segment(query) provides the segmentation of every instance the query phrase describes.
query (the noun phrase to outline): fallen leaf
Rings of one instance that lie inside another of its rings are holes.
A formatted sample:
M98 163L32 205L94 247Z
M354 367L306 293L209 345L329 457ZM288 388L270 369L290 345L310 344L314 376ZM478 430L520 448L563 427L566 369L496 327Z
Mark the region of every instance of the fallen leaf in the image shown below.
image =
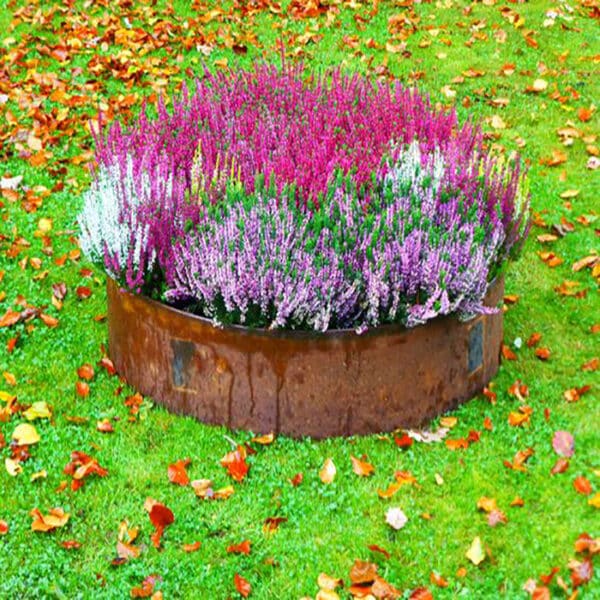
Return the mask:
M62 508L54 508L49 511L48 515L44 515L36 508L31 511L30 515L33 520L31 526L31 530L37 532L48 532L64 526L69 520L70 515L64 512Z
M173 523L175 519L173 512L163 504L151 498L148 498L144 505L145 510L149 513L149 517L152 523L155 528L155 532L152 534L151 539L154 546L157 550L160 546L161 538L166 527L167 527Z
M327 458L319 472L319 476L321 480L324 484L328 484L332 483L336 475L337 470L333 461L331 458Z
M249 596L251 592L251 586L249 582L243 577L236 573L234 576L234 584L237 591L245 598Z
M248 539L236 545L231 545L227 547L227 553L242 554L249 555L251 551L251 543Z
M246 450L244 446L238 445L237 449L226 454L220 461L222 466L224 466L229 474L235 481L240 482L245 478L249 470L249 466L246 462Z
M189 465L191 463L191 459L187 458L183 460L179 460L172 464L168 465L168 478L171 483L182 486L187 486L190 482L186 469Z
M370 463L362 461L355 457L351 455L351 459L353 472L359 476L367 477L372 475L375 469Z
M577 492L583 495L590 495L592 492L590 481L586 477L582 476L577 476L573 482L573 485Z
M465 554L468 559L476 566L483 562L486 556L486 554L479 536L476 536L473 541L471 545Z
M20 446L27 445L33 445L38 443L41 439L35 427L30 424L24 423L17 426L13 432L12 439L16 444Z
M201 545L201 541L197 541L190 544L183 544L182 548L184 552L188 553L192 553L195 552L200 549Z
M0 519L0 535L7 535L9 531L9 526L7 522L3 520Z
M560 456L568 458L572 456L574 452L574 440L573 435L566 431L556 431L553 437L552 446L555 452Z
M388 509L386 513L386 523L391 527L396 530L403 528L406 524L408 520L405 514L401 509L397 507L393 507Z

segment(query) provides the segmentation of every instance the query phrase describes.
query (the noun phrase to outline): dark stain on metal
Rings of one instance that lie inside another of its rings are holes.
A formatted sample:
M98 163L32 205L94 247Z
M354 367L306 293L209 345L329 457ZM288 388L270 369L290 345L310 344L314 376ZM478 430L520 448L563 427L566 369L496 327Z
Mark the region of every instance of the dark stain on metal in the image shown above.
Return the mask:
M482 366L484 358L483 355L483 321L480 317L475 324L471 326L469 333L468 360L468 372L471 374Z
M498 370L502 335L502 312L479 316L476 322L460 322L456 317L443 317L411 329L390 325L370 330L360 336L350 329L326 332L252 330L238 326L216 328L208 320L119 289L115 282L108 280L109 353L119 373L139 391L175 411L191 415L203 421L263 433L271 432L320 438L339 435L364 434L421 426L437 415L453 408L481 391ZM487 306L496 306L503 300L503 280L499 279L490 286L486 300Z

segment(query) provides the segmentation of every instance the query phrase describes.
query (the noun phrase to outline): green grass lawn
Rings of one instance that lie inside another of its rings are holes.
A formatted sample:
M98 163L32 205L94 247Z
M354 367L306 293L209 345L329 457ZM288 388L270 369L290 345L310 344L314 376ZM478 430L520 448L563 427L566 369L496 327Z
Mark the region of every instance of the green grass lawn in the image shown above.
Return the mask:
M592 2L466 3L447 0L410 6L408 2L327 2L176 2L170 11L163 2L134 1L49 3L0 0L0 177L24 176L19 189L0 195L0 318L10 309L40 308L59 323L51 328L38 318L0 329L0 399L15 394L22 405L43 401L52 407L52 418L33 421L41 439L14 478L0 463L0 517L10 528L0 539L0 598L125 597L151 573L162 577L155 587L167 598L238 598L233 576L238 573L252 584L251 598L315 598L320 572L348 580L355 559L376 562L381 576L409 595L414 588L428 586L435 598L525 598L524 583L556 568L568 587L575 540L581 534L600 535L598 509L587 503L600 489L600 419L598 370L581 368L600 354L599 276L588 267L573 271L573 263L600 250L600 171L585 166L599 147L600 58L599 9ZM493 383L497 404L481 396L452 413L457 420L448 437L455 440L479 430L481 440L454 452L443 442L398 449L391 435L317 441L279 438L249 458L250 472L229 500L204 501L168 480L167 466L179 459L191 457L190 478L212 478L218 488L232 483L219 461L231 447L226 435L242 443L254 437L172 415L148 399L133 421L124 402L133 391L98 366L87 398L76 395L77 367L100 361L107 338L104 275L77 255L76 218L89 177L86 167L93 144L88 125L100 107L123 119L137 111L143 98L162 91L173 92L202 69L251 64L255 60L279 61L282 41L289 60L300 60L318 71L333 66L396 78L421 88L443 105L456 105L460 118L482 118L490 143L509 152L517 148L529 161L535 225L520 260L508 268L507 294L519 296L505 314L505 341L518 358L504 362ZM92 455L110 472L107 478L90 477L82 490L63 489L64 469L75 449ZM148 496L166 504L176 515L157 551L149 540L153 529L143 505ZM31 509L61 507L71 515L67 525L50 533L31 532ZM140 556L114 567L119 526L125 520L139 531ZM575 452L565 473L549 474L557 459L551 437L560 429L575 437ZM518 379L529 387L530 423L512 427L507 418L520 401L507 390ZM19 413L0 419L0 455L6 460L13 429L27 419ZM389 501L379 498L397 470L411 471L419 485L406 485ZM476 503L483 496L494 498L508 520L492 528ZM525 472L510 470L502 463L528 447L535 449ZM371 479L354 475L349 456L366 456L376 469ZM487 558L477 567L464 556L476 535L483 541ZM384 522L388 508L401 507L409 522L397 532ZM550 359L542 362L525 343L534 331L543 334L539 346L550 349ZM322 484L318 471L329 456L338 468L332 484ZM580 592L579 598L600 598L600 578L596 573ZM52 302L52 285L65 282L68 291L60 311ZM253 544L250 555L228 554L227 547L247 539ZM575 402L566 402L564 391L589 385L591 389ZM573 481L583 475L594 490L588 497L576 491ZM287 518L274 533L263 531L267 517ZM551 251L564 262L552 268L538 254ZM566 281L576 282L569 290L586 294L564 296L554 290ZM115 433L99 433L96 423L111 418ZM319 16L302 15L300 7L321 6ZM432 571L449 581L445 589L430 581ZM181 545L201 541L200 550L186 554ZM570 128L571 145L563 145L559 129ZM550 585L552 597L566 597L554 579ZM556 241L540 243L537 236L558 232ZM90 298L78 299L77 286L91 288ZM288 481L301 471L304 480L297 488ZM559 150L560 165L543 164ZM68 550L60 544L73 539L81 548ZM579 190L571 200L559 197L566 190ZM367 548L373 544L385 549L390 558ZM524 499L521 507L510 506L515 497ZM48 476L30 481L41 470ZM494 430L483 428L487 416Z

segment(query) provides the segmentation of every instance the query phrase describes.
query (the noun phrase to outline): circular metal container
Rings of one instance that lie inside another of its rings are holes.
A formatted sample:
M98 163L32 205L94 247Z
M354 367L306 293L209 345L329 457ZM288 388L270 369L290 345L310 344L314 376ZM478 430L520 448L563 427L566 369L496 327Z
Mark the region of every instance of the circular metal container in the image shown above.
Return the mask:
M502 312L477 317L463 323L454 317L442 317L410 329L397 325L389 325L369 330L361 335L344 330L321 333L280 330L272 331L233 326L217 328L208 320L123 290L109 278L108 293L109 353L119 373L137 390L176 412L193 416L204 422L263 433L272 432L295 436L323 437L373 433L420 426L480 392L498 370L502 337ZM497 307L503 298L504 280L499 278L489 286L485 304Z

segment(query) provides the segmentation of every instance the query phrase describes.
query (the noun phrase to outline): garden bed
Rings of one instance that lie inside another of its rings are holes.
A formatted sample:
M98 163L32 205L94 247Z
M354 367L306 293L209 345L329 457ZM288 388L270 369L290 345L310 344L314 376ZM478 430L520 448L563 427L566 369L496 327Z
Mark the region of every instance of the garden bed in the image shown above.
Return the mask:
M110 353L119 370L135 388L178 411L230 427L319 437L379 431L418 425L480 391L497 370L502 324L499 308L505 264L517 253L529 229L529 199L524 166L518 156L491 152L479 127L470 121L460 124L454 112L439 109L414 90L336 71L316 76L299 67L256 65L253 71L234 70L217 75L206 72L194 90L159 106L154 116L144 111L127 128L117 122L97 135L96 170L80 216L82 250L105 268L109 278Z
M238 326L215 327L211 321L121 289L113 280L108 280L109 352L119 373L139 391L178 413L194 416L204 422L264 433L273 432L296 436L322 437L372 433L419 426L480 392L498 370L502 331L502 312L478 316L464 323L454 316L436 318L423 325L408 329L400 325L388 325L371 329L359 336L354 330L333 330L322 333L305 331L261 330ZM501 277L490 286L485 301L487 306L496 306L502 301L504 282Z

